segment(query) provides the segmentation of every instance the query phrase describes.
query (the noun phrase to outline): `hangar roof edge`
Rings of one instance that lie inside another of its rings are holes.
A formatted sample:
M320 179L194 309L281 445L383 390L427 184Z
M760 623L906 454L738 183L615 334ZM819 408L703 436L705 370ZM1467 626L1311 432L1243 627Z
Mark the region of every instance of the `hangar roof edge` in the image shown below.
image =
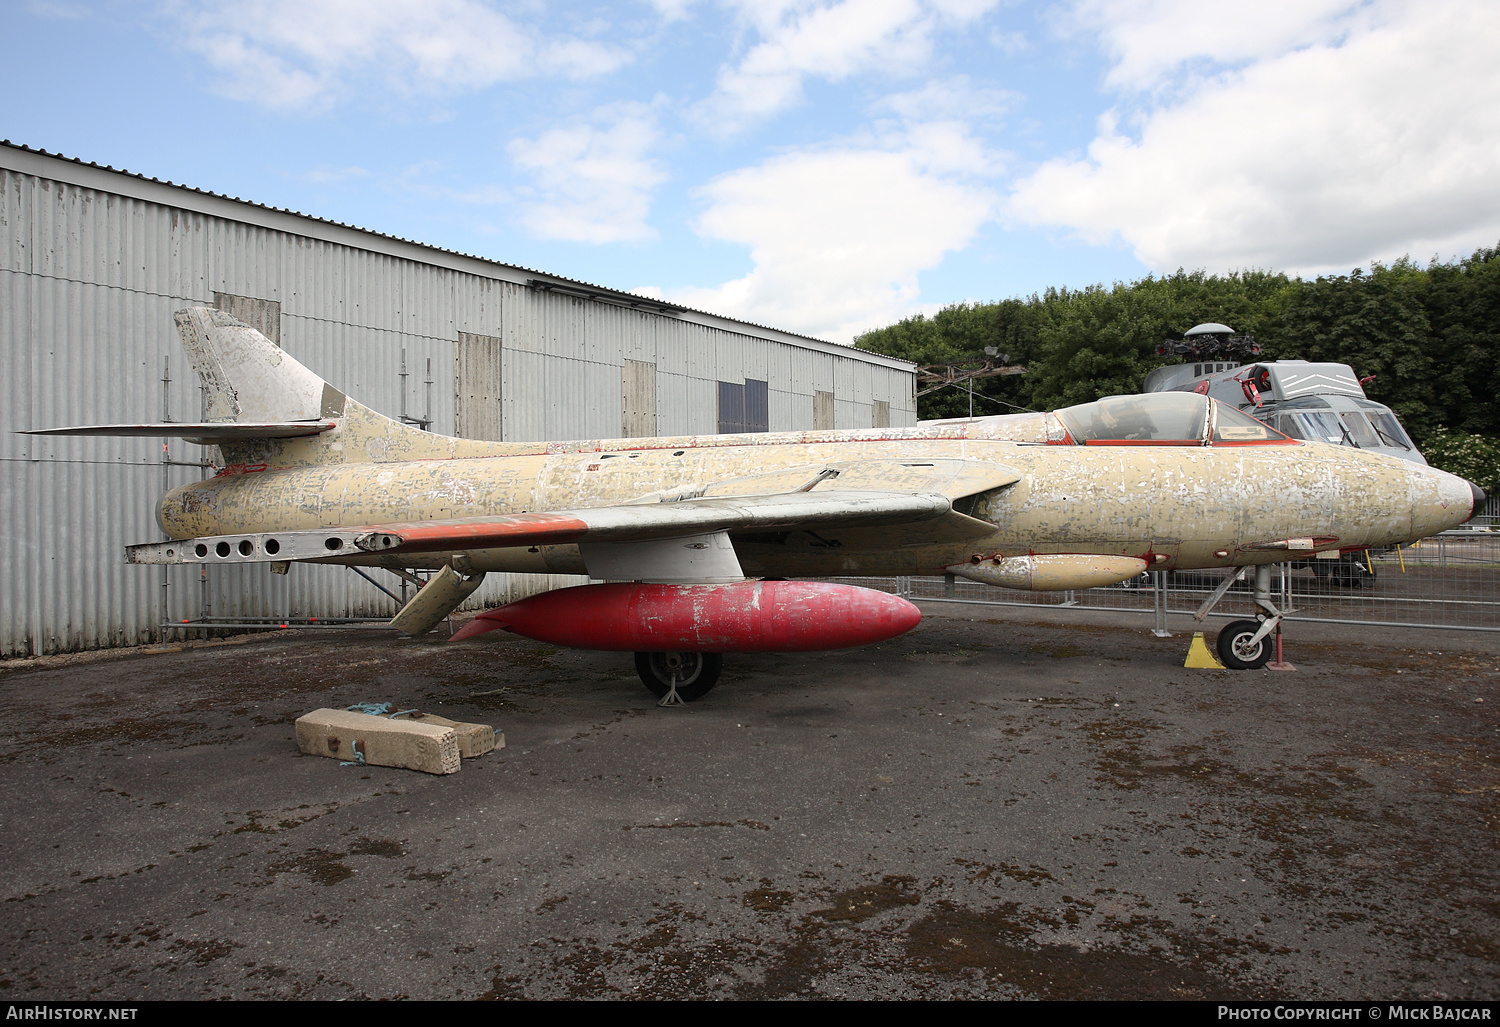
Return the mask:
M373 249L396 256L538 288L635 307L646 312L671 313L710 327L723 327L775 341L780 341L910 372L917 366L912 361L660 300L404 238L340 222L156 178L0 139L0 166L21 173L50 177L41 168L13 166L34 161L78 168L70 184L118 192L100 181L86 181L93 174L115 182L127 181L139 184L134 192L123 194L166 205L186 206L181 200L197 198L197 205L187 207L206 214L232 217L223 205L240 209L237 220L246 220L245 211L259 212L258 224L274 230L294 231L288 226L274 223L285 218L321 229L319 236L327 241ZM27 154L30 159L8 160L6 155ZM509 271L507 275L494 275L494 268ZM311 234L305 229L293 234Z

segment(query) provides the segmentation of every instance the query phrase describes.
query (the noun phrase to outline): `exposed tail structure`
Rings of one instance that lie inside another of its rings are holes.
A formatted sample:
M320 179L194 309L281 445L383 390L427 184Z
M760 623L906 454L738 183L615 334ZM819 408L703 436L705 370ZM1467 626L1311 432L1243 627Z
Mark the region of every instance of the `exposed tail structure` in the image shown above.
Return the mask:
M264 469L342 463L369 463L499 455L517 449L500 443L457 439L415 429L378 413L340 392L253 328L222 311L204 307L181 309L174 316L183 345L207 392L207 421L193 423L125 424L83 426L28 432L39 435L178 437L204 445L220 445L228 467Z
M341 393L256 330L224 312L198 306L174 314L182 342L206 388L210 421L298 423L332 423L332 430L298 438L265 436L248 439L217 440L229 466L293 467L315 464L385 462L494 454L505 447L495 443L454 439L413 428L380 414Z
M347 398L258 332L225 312L199 307L176 311L174 317L181 340L207 392L206 412L208 421L263 422L293 422L342 417Z

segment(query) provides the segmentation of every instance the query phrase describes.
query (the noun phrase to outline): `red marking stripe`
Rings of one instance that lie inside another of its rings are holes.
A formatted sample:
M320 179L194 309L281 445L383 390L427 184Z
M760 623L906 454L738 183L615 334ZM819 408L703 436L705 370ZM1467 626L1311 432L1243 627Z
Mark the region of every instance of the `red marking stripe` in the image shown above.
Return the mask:
M588 532L588 524L578 518L557 514L523 514L497 516L481 520L396 523L352 529L358 532L368 531L399 536L403 542L399 549L407 551L435 551L449 549L505 548L539 544L560 544L576 540Z

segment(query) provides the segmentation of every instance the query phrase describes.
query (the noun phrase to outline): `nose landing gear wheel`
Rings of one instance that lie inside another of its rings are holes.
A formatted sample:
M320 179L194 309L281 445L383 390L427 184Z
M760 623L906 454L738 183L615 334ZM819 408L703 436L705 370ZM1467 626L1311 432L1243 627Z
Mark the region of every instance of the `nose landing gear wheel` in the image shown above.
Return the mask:
M1251 640L1260 627L1260 623L1252 620L1232 621L1219 632L1216 645L1220 658L1228 669L1259 669L1267 663L1271 656L1272 636L1268 635L1251 644Z
M636 670L646 687L659 699L666 698L673 689L674 678L676 695L684 702L693 702L703 697L714 687L722 670L723 656L717 653L681 652L636 652L635 657Z

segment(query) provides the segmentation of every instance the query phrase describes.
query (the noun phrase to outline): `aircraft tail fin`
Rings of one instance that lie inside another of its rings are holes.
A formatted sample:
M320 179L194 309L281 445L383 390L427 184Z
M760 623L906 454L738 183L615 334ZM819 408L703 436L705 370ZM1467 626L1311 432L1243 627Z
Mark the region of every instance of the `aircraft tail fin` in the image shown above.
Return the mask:
M207 421L264 422L299 421L341 416L346 397L253 328L222 311L200 307L176 311L174 317L182 342L207 392Z
M206 418L200 422L94 425L30 431L26 434L50 435L184 438L202 445L219 445L227 467L253 470L332 463L361 463L486 456L517 449L503 443L459 439L420 430L383 415L346 396L250 326L222 311L198 306L177 311L174 317L183 345L205 388Z
M183 345L206 390L207 421L243 426L241 432L202 433L201 439L219 444L227 464L276 467L331 463L424 459L460 455L485 455L495 444L462 441L419 430L384 416L346 396L252 327L224 312L202 306L178 310L174 316ZM255 425L302 424L320 422L329 429L295 438L255 430Z

